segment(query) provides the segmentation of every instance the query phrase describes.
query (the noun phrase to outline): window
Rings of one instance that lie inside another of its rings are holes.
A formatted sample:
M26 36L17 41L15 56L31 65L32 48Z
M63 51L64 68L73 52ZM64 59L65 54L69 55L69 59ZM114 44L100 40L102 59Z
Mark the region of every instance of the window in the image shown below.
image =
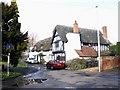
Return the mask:
M59 46L59 42L57 42L56 44L55 42L55 47L58 48Z

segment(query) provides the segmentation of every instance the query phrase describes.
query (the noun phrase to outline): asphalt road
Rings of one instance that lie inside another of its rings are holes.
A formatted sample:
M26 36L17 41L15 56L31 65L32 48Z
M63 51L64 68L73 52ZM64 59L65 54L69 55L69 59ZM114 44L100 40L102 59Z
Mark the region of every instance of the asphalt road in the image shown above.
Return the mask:
M120 78L118 76L118 71L115 70L106 72L99 72L101 73L97 72L91 72L77 71L62 70L58 71L49 71L44 73L50 76L56 80L59 81L64 82L70 84L75 88L118 88L119 86Z
M48 79L42 82L43 83L38 83L21 86L24 88L34 88L32 87L37 88L74 88L72 89L79 88L117 88L119 87L119 83L120 79L118 76L119 75L118 70L107 71L103 72L93 72L79 71L81 70L77 71L63 70L48 70L44 67L40 67L42 68L37 72L33 74L32 73L30 77L28 78L31 79Z
M79 71L81 70L77 71L63 70L47 70L46 67L41 66L34 64L30 64L29 67L35 69L35 71L30 69L27 71L26 69L26 73L28 74L21 76L23 77L20 77L16 79L15 78L16 84L12 85L12 87L23 88L60 88L73 89L71 90L78 88L118 88L119 86L120 78L117 76L119 75L118 70L114 70L105 72L98 73L100 72L93 72ZM16 85L17 83L17 87Z

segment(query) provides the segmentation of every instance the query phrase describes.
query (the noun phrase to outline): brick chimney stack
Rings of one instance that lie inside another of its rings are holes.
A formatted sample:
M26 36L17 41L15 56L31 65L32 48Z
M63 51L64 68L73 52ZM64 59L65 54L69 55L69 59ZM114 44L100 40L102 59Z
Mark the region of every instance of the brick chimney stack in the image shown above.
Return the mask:
M35 43L35 39L32 37L31 42L32 47L34 47Z
M11 2L16 2L16 0L12 0Z
M107 32L107 27L105 26L102 27L103 35L106 39L108 39Z
M73 32L78 32L78 24L76 20L75 23L73 25Z

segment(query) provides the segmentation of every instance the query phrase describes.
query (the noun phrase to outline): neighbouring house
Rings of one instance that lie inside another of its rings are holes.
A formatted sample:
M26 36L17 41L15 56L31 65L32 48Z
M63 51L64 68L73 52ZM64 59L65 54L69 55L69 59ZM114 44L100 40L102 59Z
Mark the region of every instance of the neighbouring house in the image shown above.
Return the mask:
M54 28L53 33L51 44L52 46L52 52L54 56L54 59L57 59L59 57L60 60L66 60L64 61L69 60L74 58L87 57L97 57L98 44L97 37L97 30L84 28L79 28L77 23L76 20L72 28L71 26L58 25ZM110 41L108 40L107 33L107 27L105 26L103 27L102 28L103 32L102 34L99 30L100 34L100 50L102 51L109 50Z
M52 56L52 52L51 49L52 49L52 46L51 46L51 37L41 40L36 43L34 47L33 51L36 51L40 53L40 59L42 59L43 58L47 62L52 59L53 56ZM41 58L41 57L43 57ZM41 55L42 55L42 56Z
M81 50L75 50L76 52L79 56L80 57L84 57L84 59L91 58L92 57L93 58L97 58L97 52L94 48L85 46L83 46L82 45Z

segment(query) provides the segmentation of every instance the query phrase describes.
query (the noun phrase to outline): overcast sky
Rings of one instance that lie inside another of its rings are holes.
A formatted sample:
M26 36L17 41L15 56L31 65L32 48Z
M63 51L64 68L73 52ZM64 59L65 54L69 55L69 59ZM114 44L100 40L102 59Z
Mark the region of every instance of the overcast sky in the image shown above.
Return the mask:
M112 43L116 44L116 43L118 40L118 1L120 0L17 0L18 7L19 11L19 16L20 14L19 20L22 24L21 29L22 32L29 31L29 35L34 36L32 35L36 36L37 41L48 37L52 36L52 32L55 27L57 24L60 25L73 26L74 21L76 20L78 23L79 27L84 28L94 29L98 29L101 30L102 26L107 26L108 30L108 38ZM97 11L95 7L95 6L98 6ZM8 0L3 0L6 1L10 1ZM97 22L98 24L98 25L96 24Z

